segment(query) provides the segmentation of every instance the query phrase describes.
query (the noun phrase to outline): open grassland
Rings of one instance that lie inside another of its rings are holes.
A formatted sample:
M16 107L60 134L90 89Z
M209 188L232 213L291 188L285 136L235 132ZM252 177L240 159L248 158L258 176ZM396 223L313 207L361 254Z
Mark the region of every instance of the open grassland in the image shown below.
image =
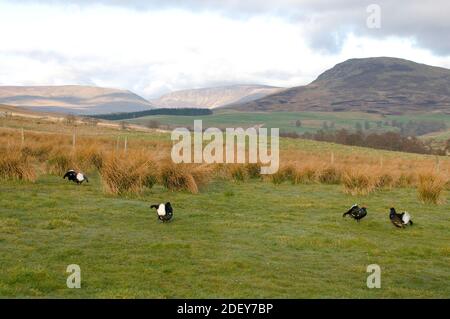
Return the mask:
M447 129L449 130L439 132L435 132L424 135L423 138L429 139L433 139L439 142L440 141L446 141L450 139L450 129Z
M171 190L189 190L193 193L197 193L200 186L218 177L228 180L242 181L259 176L259 164L242 165L204 164L173 165L170 156L171 142L167 133L157 132L150 133L124 129L100 128L88 125L74 125L53 124L55 132L51 132L52 124L29 123L22 119L21 121L13 120L9 126L0 129L0 176L4 179L23 179L32 181L42 174L62 174L69 169L78 169L86 173L99 172L105 192L117 194L131 192L138 193L146 187L150 188L156 184L160 184ZM277 174L261 177L265 181L277 184L286 181L296 184L307 184L314 183L342 185L345 192L362 194L386 188L405 187L416 187L423 189L421 182L426 175L433 181L437 202L441 201L442 191L448 186L450 163L449 157L428 156L376 150L358 147L351 147L305 140L283 138L280 145L280 168ZM26 124L25 129L18 129L17 124Z
M8 182L0 184L0 246L2 254L0 272L0 297L101 297L125 298L144 297L165 298L248 297L325 298L329 297L362 298L433 298L448 298L450 294L448 282L450 255L449 239L450 205L432 206L419 204L414 190L408 188L377 192L360 198L344 194L334 185L292 185L288 183L277 185L256 181L241 183L215 181L197 195L184 192L170 192L158 186L137 196L115 197L103 194L99 177L93 176L90 183L80 186L62 181L61 177L44 175L34 183ZM399 231L388 220L388 208L394 204L411 212L415 226ZM171 200L175 211L175 218L171 223L163 224L157 221L154 211L149 210L149 204ZM342 212L356 200L368 205L369 215L358 224L353 220L342 218ZM82 289L66 289L66 267L70 264L79 264L82 272ZM375 263L382 268L382 289L366 288L366 266Z
M449 176L450 162L448 158L382 151L295 139L281 139L281 167L276 175L259 177L257 165L171 165L169 158L171 142L167 134L108 129L95 127L41 124L13 120L0 129L0 297L199 297L321 297L376 298L380 297L449 298L450 231ZM409 228L397 230L388 220L388 209L392 206L411 212L415 225ZM166 224L159 223L149 204L171 201L175 212L175 220ZM382 289L366 288L366 266L375 263L382 267ZM82 269L82 289L66 288L66 266L77 263ZM366 205L370 214L359 223L342 217L342 213L355 202ZM90 182L79 186L62 179L62 173L70 167L88 172ZM22 141L21 127L25 127ZM74 146L73 133L77 132Z
M333 129L342 129L354 130L357 123L364 126L367 121L370 127L369 132L376 133L399 130L385 123L395 121L405 123L412 121L424 121L445 122L450 128L450 114L434 113L426 113L399 115L386 115L357 112L241 112L230 110L216 110L213 115L200 116L196 116L195 119L202 119L204 127L216 127L220 128L233 127L242 127L261 126L269 128L280 128L281 131L301 133L310 132L314 132L324 127L324 123L328 126L334 125ZM164 125L187 127L192 127L194 117L184 116L154 115L128 120L129 122L144 125L148 124L150 120L154 120ZM297 120L301 121L301 126L296 125ZM380 121L381 126L377 127Z

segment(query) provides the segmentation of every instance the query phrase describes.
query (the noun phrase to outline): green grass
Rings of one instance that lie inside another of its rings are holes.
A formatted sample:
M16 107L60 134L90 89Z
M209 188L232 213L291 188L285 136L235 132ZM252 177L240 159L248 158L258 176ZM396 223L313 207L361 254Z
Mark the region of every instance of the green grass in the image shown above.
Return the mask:
M378 192L363 198L351 197L342 193L339 186L274 184L255 181L246 183L214 182L197 195L168 192L159 186L141 195L125 198L103 195L98 177L92 176L89 184L78 186L54 176L42 176L36 183L0 182L0 297L63 297L67 298L94 297L213 298L217 297L356 298L417 298L450 298L448 281L450 258L449 236L450 220L450 205L430 206L419 204L414 188ZM388 220L388 208L392 205L412 213L415 226L402 230L394 228ZM149 204L171 200L175 210L174 221L166 224L159 223ZM356 201L368 205L369 215L360 223L342 217L343 211ZM82 274L82 289L66 289L66 266L73 263L80 265ZM366 266L374 262L382 267L381 289L367 289L366 284Z
M150 120L157 120L163 125L187 127L192 127L194 119L203 120L203 127L216 127L220 128L231 127L246 127L260 125L269 128L278 128L282 131L302 133L307 132L313 132L323 128L324 121L329 125L333 122L336 130L343 128L351 130L355 129L356 123L360 123L363 127L367 120L370 124L370 132L378 132L395 131L399 129L384 124L385 121L397 120L398 122L419 121L445 121L450 128L450 115L446 114L426 113L418 113L403 115L393 115L383 116L378 114L374 114L359 112L240 112L229 110L217 110L213 115L203 116L170 116L166 115L150 116L129 120L129 122L145 125ZM300 120L302 124L301 128L295 125L296 120ZM376 127L379 121L383 122L380 128Z
M439 141L448 141L446 140L450 139L450 129L443 131L430 133L423 136L423 138L428 139L430 138Z
M116 128L111 128L98 125L98 126L82 124L73 125L69 125L62 123L56 123L43 119L33 119L16 117L12 119L4 119L0 118L0 128L16 132L15 140L20 140L20 131L23 127L25 134L25 141L27 141L27 132L36 132L54 134L63 134L68 136L68 140L72 141L73 132L78 137L92 137L113 138L115 142L117 138L123 145L124 138L132 139L138 142L141 140L149 140L157 142L162 141L170 142L170 134L163 132L152 131L151 133L134 130L124 130Z

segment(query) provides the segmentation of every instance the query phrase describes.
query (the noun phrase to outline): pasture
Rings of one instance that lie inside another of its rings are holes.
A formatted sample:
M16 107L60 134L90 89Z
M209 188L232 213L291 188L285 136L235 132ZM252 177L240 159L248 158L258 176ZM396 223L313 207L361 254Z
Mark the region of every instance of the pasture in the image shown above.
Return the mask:
M434 206L419 204L412 188L378 192L359 198L344 194L337 185L293 185L286 183L279 185L257 181L242 183L215 181L197 195L181 192L170 192L158 186L138 196L116 197L103 194L98 176L91 178L91 183L79 186L65 182L59 176L42 176L34 183L8 182L0 184L0 249L2 253L0 273L0 297L176 298L237 297L316 298L448 298L450 294L448 282L450 255L449 239L450 205ZM404 230L394 228L388 220L388 208L393 204L412 213L416 225ZM169 200L174 204L175 216L172 222L164 224L157 221L155 213L148 208L150 204ZM343 211L354 202L364 203L369 209L369 215L358 224L353 220L341 218ZM82 273L82 289L66 288L66 266L74 263L80 265ZM382 268L382 289L366 288L366 266L375 263Z
M405 123L412 121L419 121L444 122L450 129L450 115L438 113L414 113L402 115L386 115L357 112L241 112L230 110L221 110L219 109L214 111L214 115L196 116L195 119L202 119L204 127L216 127L220 128L233 127L242 127L261 126L269 128L280 128L280 131L302 133L309 132L313 132L324 128L325 122L328 127L333 126L332 129L343 129L354 130L357 123L361 124L363 128L368 121L370 128L365 131L376 133L391 131L397 131L399 129L385 123L395 121ZM127 122L143 125L146 125L151 120L158 121L162 126L166 125L184 127L193 127L193 117L187 116L154 115L127 120ZM437 136L444 140L448 132L443 131L433 133L433 136ZM301 126L296 125L297 120L301 122Z
M449 298L450 292L448 281L450 258L450 214L448 172L450 162L448 158L382 151L295 139L281 139L281 174L269 177L246 175L246 167L185 167L175 172L182 182L188 176L195 181L196 191L164 180L164 164L170 144L167 134L78 126L76 147L72 146L72 126L12 120L4 122L0 134L0 250L0 297L131 298L250 298L254 297L301 298ZM149 185L136 178L132 187L122 192L113 192L107 183L111 164L125 176L149 171L143 158L150 159L158 173L153 184ZM427 174L439 188L439 204L421 203L417 188L424 187L419 174ZM411 212L415 225L398 230L389 222L388 213L391 206ZM76 166L88 174L90 181L79 186L62 179L61 173L70 166ZM170 201L174 209L174 219L169 223L160 223L150 205ZM77 263L81 268L82 289L66 288L66 266ZM368 215L360 223L341 216L355 201L368 207ZM380 289L367 289L368 264L379 264L382 270ZM362 184L349 185L347 180L354 172ZM25 127L25 142L21 145L19 127ZM128 140L127 152L123 149L125 136Z

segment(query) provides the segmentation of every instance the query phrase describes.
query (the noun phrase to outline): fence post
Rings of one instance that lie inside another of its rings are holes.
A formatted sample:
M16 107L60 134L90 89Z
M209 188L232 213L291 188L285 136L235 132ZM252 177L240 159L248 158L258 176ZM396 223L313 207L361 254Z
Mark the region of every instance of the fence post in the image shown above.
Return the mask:
M436 156L436 162L435 166L437 174L440 170L440 160L439 156Z
M72 148L74 151L76 144L76 133L74 129L72 139Z
M21 148L23 148L24 144L24 139L25 141L24 136L24 130L25 129L21 128Z
M127 151L127 138L125 135L124 146L124 153L128 152Z

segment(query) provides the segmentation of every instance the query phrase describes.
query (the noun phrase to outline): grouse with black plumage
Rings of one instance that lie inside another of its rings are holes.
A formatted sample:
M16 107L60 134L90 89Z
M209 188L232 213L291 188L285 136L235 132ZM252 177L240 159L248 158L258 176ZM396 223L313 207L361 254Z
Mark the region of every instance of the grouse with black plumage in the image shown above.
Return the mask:
M64 179L67 177L69 181L72 181L78 184L82 184L84 181L89 182L87 177L84 173L75 171L76 170L68 170L63 177Z
M411 215L407 212L406 211L399 214L396 211L394 207L393 206L390 210L389 217L393 225L397 227L398 228L403 228L407 226L408 225L413 225L413 222L411 218Z
M158 205L151 205L150 208L155 208L157 209L157 213L158 219L162 221L162 222L166 222L172 219L173 215L173 209L170 202L166 202L168 203L162 203Z
M367 215L367 211L366 207L359 207L359 205L358 204L354 204L348 211L343 214L343 217L345 217L348 215L354 219L358 222Z

